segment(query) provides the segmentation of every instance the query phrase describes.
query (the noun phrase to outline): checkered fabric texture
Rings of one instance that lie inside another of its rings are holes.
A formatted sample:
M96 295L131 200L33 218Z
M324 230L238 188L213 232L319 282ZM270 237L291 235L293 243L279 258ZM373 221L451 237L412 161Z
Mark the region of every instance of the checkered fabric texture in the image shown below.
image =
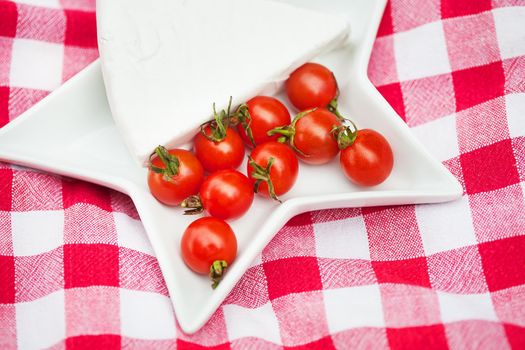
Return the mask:
M420 140L460 181L465 191L461 199L445 204L330 210L305 213L289 221L262 252L205 327L193 336L184 334L176 322L163 278L134 206L126 195L90 184L0 162L0 348L105 349L119 348L242 349L364 348L377 349L525 349L525 0L391 0L382 19L369 68L369 77ZM94 0L25 0L16 2L0 1L0 127L11 121L97 57Z

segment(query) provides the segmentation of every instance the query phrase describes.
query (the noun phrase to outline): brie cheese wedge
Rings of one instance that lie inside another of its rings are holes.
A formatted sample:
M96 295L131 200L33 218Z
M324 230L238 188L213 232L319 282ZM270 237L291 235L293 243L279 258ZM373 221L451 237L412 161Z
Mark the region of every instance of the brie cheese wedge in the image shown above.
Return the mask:
M226 107L231 95L235 106L260 93L273 93L294 69L321 53L344 43L349 31L348 23L342 18L296 7L287 4L266 0L97 0L98 41L104 79L112 115L130 151L140 163L146 164L149 156L157 145L173 147L190 141L201 124L212 118L212 105L215 101L218 110Z

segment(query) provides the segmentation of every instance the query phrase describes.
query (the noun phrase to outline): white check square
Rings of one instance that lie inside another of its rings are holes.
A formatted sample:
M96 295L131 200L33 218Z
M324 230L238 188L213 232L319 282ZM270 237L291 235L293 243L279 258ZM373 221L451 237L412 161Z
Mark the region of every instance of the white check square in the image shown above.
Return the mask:
M503 8L494 9L493 12L501 58L504 59L525 55L525 26L524 22L525 16L525 7L501 7Z
M58 44L26 39L15 39L13 42L10 75L10 86L15 87L28 88L33 89L51 91L60 86L62 79L62 67L64 47L62 44Z
M314 224L314 229L316 245L316 253L318 257L352 259L363 259L370 260L370 254L367 233L362 215L356 217L348 218L343 220L331 221Z
M15 2L28 5L45 7L58 9L62 7L61 6L59 0L15 0Z
M384 327L385 325L379 285L368 285L355 287L323 290L328 326L331 334L352 328L367 327Z
M64 212L61 210L38 211L16 212L11 213L13 248L15 256L27 256L41 254L52 250L62 245L64 241Z
M420 26L408 31L399 33L394 35L394 46L398 75L401 81L412 80L431 76L450 72L451 70L442 23L437 21Z
M134 219L123 213L117 212L113 212L114 221L118 237L118 245L154 256L153 250L147 236L141 221Z
M276 344L282 344L279 329L279 324L272 307L272 303L267 303L256 309L246 308L232 304L223 306L223 311L228 333L228 339L233 340L248 337L254 337L263 339Z
M489 293L479 294L455 294L438 291L437 293L439 301L441 316L444 323L475 319L479 320L498 321L492 302L491 297Z
M420 125L411 129L412 132L432 155L436 157L440 161L444 161L456 157L460 154L456 132L456 114L452 114Z
M510 137L514 137L525 136L525 93L521 93L519 94L511 94L505 96L505 103L507 114L507 119Z
M120 289L121 311L121 327L122 335L133 338L146 339L172 339L176 337L176 328L173 310L171 303L168 297L155 293L136 291L125 289Z
M472 222L468 196L465 196L455 201L444 203L420 205L416 206L416 216L423 243L424 249L427 255L476 244L477 242Z
M65 324L64 291L60 290L38 299L30 302L24 302L15 304L16 308L16 316L18 347L21 349L38 349L49 348L65 338L66 328Z

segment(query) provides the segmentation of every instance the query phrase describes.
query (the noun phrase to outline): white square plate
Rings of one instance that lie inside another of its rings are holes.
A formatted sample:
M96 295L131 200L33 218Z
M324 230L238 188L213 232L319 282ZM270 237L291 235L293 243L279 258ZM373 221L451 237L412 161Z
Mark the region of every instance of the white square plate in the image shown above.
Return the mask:
M339 168L337 159L324 167L301 165L299 178L294 188L282 198L282 204L256 197L253 206L245 216L230 223L237 235L239 247L238 257L217 289L213 291L206 277L196 275L186 268L179 254L179 240L184 229L195 217L182 216L182 209L163 206L150 195L146 182L146 169L139 166L132 158L125 147L114 124L108 107L99 63L95 62L14 121L0 130L0 160L40 169L104 185L130 195L137 208L162 270L179 323L185 332L192 333L202 327L228 294L256 256L288 219L299 213L316 209L438 202L456 199L462 194L462 188L455 178L419 144L408 128L369 81L366 73L369 57L386 0L337 0L325 1L285 0L296 5L345 15L352 26L350 45L316 59L333 70L339 82L341 111L354 119L359 127L377 129L390 141L394 152L395 162L393 171L387 182L372 188L359 188L348 182Z

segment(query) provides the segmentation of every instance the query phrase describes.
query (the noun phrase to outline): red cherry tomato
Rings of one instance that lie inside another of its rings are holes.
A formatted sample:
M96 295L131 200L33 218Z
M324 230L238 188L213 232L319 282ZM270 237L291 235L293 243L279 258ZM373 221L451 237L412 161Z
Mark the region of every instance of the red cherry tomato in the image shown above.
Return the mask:
M209 274L214 283L213 288L217 285L223 273L224 269L232 264L236 257L237 251L237 241L234 233L230 226L224 221L213 217L202 217L191 223L186 229L182 236L180 244L182 257L187 266L195 272L201 274Z
M391 173L393 166L393 153L389 143L381 134L376 131L369 129L357 130L357 136L353 144L342 150L340 156L340 164L346 177L353 182L362 186L373 186L382 183Z
M252 179L257 186L257 192L266 197L270 197L278 200L277 196L281 195L289 191L295 183L298 173L298 161L296 155L287 145L277 142L272 141L257 146L250 155L250 160L248 164L248 177Z
M317 165L326 163L333 159L339 152L338 142L334 136L333 129L338 127L342 124L334 114L323 108L319 108L311 111L296 120L294 128L294 136L290 140L292 146L297 150L298 157L307 163Z
M197 157L200 161L206 171L211 172L226 169L234 169L240 166L244 158L245 150L243 142L240 136L231 128L225 128L225 134L223 139L219 141L214 141L204 136L202 132L199 132L194 139L194 150ZM206 125L203 130L210 138L212 133L210 126Z
M160 146L156 150L156 156L150 162L148 174L148 184L150 191L157 200L167 205L174 206L178 205L186 198L191 195L198 193L200 187L204 179L204 171L202 166L198 159L189 151L181 149L173 149L168 151L164 147Z
M250 207L253 201L254 195L252 182L243 174L235 170L223 170L210 174L202 185L200 191L200 198L203 208L212 216L222 219L234 219L243 215Z
M324 66L316 63L306 63L294 71L290 76L286 82L286 92L291 103L299 110L305 110L317 107L327 107L333 99L337 97L338 89L336 80L332 72Z
M289 110L278 100L272 97L266 96L257 96L247 101L245 105L240 107L241 117L245 118L244 122L237 125L237 129L239 134L247 145L252 147L270 141L276 141L279 135L270 136L266 133L270 130L277 127L287 125L291 122ZM252 135L253 142L248 134L250 131ZM245 126L249 128L248 133Z

